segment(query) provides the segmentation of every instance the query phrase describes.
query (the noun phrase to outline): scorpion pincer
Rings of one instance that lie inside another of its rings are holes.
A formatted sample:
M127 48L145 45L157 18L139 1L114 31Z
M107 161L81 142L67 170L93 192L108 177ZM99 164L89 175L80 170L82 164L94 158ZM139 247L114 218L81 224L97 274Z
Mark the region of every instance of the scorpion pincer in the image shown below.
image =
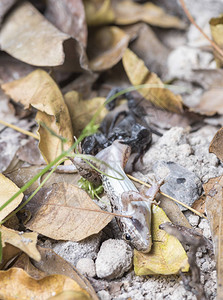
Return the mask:
M137 250L146 253L150 251L152 246L151 225L151 206L160 187L160 182L154 184L143 194L140 193L132 182L127 176L124 171L125 165L130 155L131 150L129 146L124 144L117 140L112 143L112 145L100 151L96 156L96 158L107 163L105 164L100 164L99 168L105 175L100 175L103 186L107 194L112 206L113 212L126 216L131 216L131 218L120 217L116 217L118 225L123 233L123 238L133 246ZM90 180L89 169L87 179ZM95 169L94 172L94 176L91 177L95 180ZM72 162L77 165L75 160ZM80 175L84 176L82 171ZM83 170L83 163L82 168Z

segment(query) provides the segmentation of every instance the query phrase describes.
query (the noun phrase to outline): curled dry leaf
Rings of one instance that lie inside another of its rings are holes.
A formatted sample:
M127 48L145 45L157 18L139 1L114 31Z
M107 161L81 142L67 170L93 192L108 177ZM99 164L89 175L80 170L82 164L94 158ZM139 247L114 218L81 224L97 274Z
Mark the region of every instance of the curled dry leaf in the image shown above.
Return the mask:
M53 275L45 277L39 280L36 280L28 275L25 271L20 268L12 268L7 271L0 271L0 276L1 284L0 295L1 299L21 299L25 300L34 299L43 300L47 299L53 295L56 295L64 291L74 291L82 294L83 299L91 299L90 295L78 285L75 281L70 278L63 275Z
M221 16L217 18L212 18L209 23L210 25L210 26L212 37L215 43L222 49L223 49L223 40L222 36L223 32L223 17ZM216 63L218 68L222 67L223 63L222 56L221 58L217 51L215 51L215 57Z
M77 137L79 136L81 132L89 122L98 109L99 107L103 105L106 99L102 97L96 97L92 99L88 100L83 100L81 96L78 92L74 91L72 91L65 94L64 99L69 111L72 123L74 135ZM109 111L104 107L96 119L96 123L100 123L107 113Z
M50 21L52 23L60 30L65 33L73 37L86 47L87 39L87 29L85 17L85 13L83 4L81 0L57 0L56 2L53 0L47 0L47 9L45 15Z
M51 238L58 240L62 240L79 241L100 231L112 220L113 216L105 213L95 204L85 191L71 184L59 183L57 184L53 184L52 187L47 189L43 188L33 199L28 206L31 211L33 218L26 224L27 228L31 229Z
M220 129L219 129L213 138L209 147L209 152L214 153L223 163L223 127Z
M222 222L223 216L223 192L222 194L223 186L223 176L218 177L209 179L209 181L203 185L204 190L206 195L206 210L212 233L213 244L216 261L217 275L217 299L221 299L223 294L223 236L222 238L223 226Z
M67 139L67 143L64 144L64 149L68 149L73 143L73 134L72 127L68 110L61 93L58 87L52 78L43 70L38 69L27 76L9 83L4 84L1 86L5 93L11 97L14 101L22 103L26 109L32 106L38 110L36 117L38 123L42 122L57 134ZM40 140L39 147L44 159L48 162L53 161L61 152L61 142L58 138L54 136L45 128L40 125L39 130Z
M146 99L150 101L154 104L166 110L178 113L182 113L183 109L182 104L182 99L180 95L176 95L168 89L164 88L164 85L158 76L154 73L150 72L148 68L144 64L143 60L139 59L130 49L126 49L122 60L124 68L130 81L134 85L139 85L144 84L153 85L157 85L161 87L155 88L142 88L137 91Z
M20 249L24 252L26 253L32 258L38 261L41 259L40 253L38 251L36 247L37 239L38 234L34 232L26 232L26 233L13 230L3 226L0 227L0 228L2 239L2 244L4 248L6 243L10 244Z
M7 178L2 174L0 174L0 206L2 206L8 200L17 192L19 191L19 189L11 180ZM23 194L21 194L17 197L9 204L2 210L0 212L0 221L1 221L17 207L21 202L23 198Z
M114 21L114 14L113 10L111 6L110 0L84 0L83 3L84 3L85 11L87 22L87 24L91 26L100 25L111 23Z
M4 23L0 32L0 39L1 49L3 50L12 56L26 63L37 66L59 66L63 65L64 68L77 72L88 69L86 56L83 48L79 42L68 35L61 32L49 22L28 2L24 2L12 11Z
M90 36L88 44L88 52L89 62L90 68L94 71L102 71L108 69L112 67L120 61L125 51L128 46L129 40L129 35L119 28L115 26L111 26L109 27L105 27L95 30Z
M177 17L166 14L164 10L152 3L138 4L132 1L128 0L121 1L117 0L112 0L112 7L114 11L115 17L115 23L121 25L126 25L142 21L152 25L166 28L170 28L172 27L180 29L185 29L185 23L178 18Z
M157 206L153 205L152 210L153 214L152 221L152 231L153 243L152 250L147 254L142 253L135 250L134 255L134 268L136 275L142 275L161 274L166 275L175 274L180 271L186 272L190 269L187 260L187 255L179 241L174 237L159 229L159 225L165 222L170 222L163 210Z

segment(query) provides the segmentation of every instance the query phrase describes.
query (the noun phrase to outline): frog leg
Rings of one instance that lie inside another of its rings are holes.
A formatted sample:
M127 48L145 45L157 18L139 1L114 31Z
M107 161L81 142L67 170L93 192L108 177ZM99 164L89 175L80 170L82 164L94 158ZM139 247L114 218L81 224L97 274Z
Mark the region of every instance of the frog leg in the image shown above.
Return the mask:
M128 205L132 202L141 202L145 201L145 199L139 192L133 191L126 191L122 193L121 197L123 210L127 211L128 209Z
M149 189L145 189L145 187L142 188L144 189L140 191L140 192L145 200L147 201L149 200L150 202L156 204L156 205L160 204L155 201L156 196L158 193L160 189L160 187L164 182L164 180L162 179L158 181L151 181L150 177L148 181L151 183L151 187Z

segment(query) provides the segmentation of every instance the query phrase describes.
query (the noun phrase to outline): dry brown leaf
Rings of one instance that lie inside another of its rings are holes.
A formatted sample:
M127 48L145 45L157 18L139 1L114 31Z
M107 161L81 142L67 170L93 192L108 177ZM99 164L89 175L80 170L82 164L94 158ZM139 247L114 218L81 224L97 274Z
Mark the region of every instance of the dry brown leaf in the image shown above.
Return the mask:
M223 127L220 129L219 129L213 138L210 144L209 148L209 152L214 153L223 163Z
M0 206L1 206L8 200L17 192L19 191L19 189L11 180L7 178L2 174L0 174ZM0 212L0 221L1 221L17 207L21 202L23 198L23 194L21 194L17 197L9 204L2 210Z
M110 0L84 0L83 2L84 4L87 22L87 24L91 26L100 25L111 23L114 21L114 14L113 10L111 6Z
M7 269L9 264L10 264L22 253L23 253L20 249L9 244L6 244L4 248L2 248L2 262L0 264L0 269Z
M169 222L169 220L164 212L160 207L153 205L152 208L153 215L152 216L152 231L153 243L152 250L147 254L134 250L134 268L136 275L144 275L161 274L165 275L176 274L181 270L186 273L189 269L189 266L187 260L187 256L185 251L180 242L174 237L159 229L159 225L166 222Z
M212 233L212 237L216 261L217 273L217 299L222 299L223 291L223 232L223 226L222 222L223 216L223 208L222 204L223 196L222 192L223 188L223 176L212 178L205 184L203 186L206 196L206 210L208 219L210 223Z
M145 66L144 62L135 55L130 49L126 49L122 60L125 70L130 81L134 86L143 84L154 85L159 85L161 88L142 88L137 91L146 99L150 101L154 104L169 111L178 113L182 113L183 109L182 104L182 99L180 95L176 95L168 89L162 88L164 85L158 76L154 73L150 72L148 68Z
M19 159L32 165L44 165L45 163L45 162L39 150L37 141L33 141L33 139L30 140L24 145L20 147L16 154L18 158Z
M178 18L174 16L166 14L164 10L152 3L138 4L130 0L126 0L122 1L112 0L112 7L114 11L115 17L115 23L119 25L126 25L136 23L142 21L152 25L166 28L170 28L172 27L180 29L185 29L185 23Z
M68 149L73 143L73 136L72 127L68 110L61 93L58 87L52 78L43 70L38 69L25 77L2 85L2 89L15 101L23 104L26 109L32 106L38 110L36 117L37 123L42 122L57 134L67 139L67 143L64 144L64 149ZM58 138L54 136L45 128L40 125L39 130L40 140L39 147L44 159L48 162L53 161L61 152L61 142Z
M78 283L79 286L87 291L91 296L93 300L98 300L97 294L95 292L89 281L81 274L79 272L76 268L61 257L55 253L52 249L48 248L43 248L39 246L38 245L38 249L41 254L41 261L39 262L33 262L36 268L37 268L48 275L57 274L59 274L67 276L71 278Z
M38 261L39 261L41 257L36 247L37 239L38 234L34 232L26 232L26 233L13 230L3 226L0 227L2 242L3 247L4 247L6 243L10 244L20 249L24 252L26 253L32 258Z
M69 111L72 123L74 134L78 138L81 132L90 121L100 106L103 105L106 99L102 97L98 97L88 100L83 100L81 96L78 92L74 91L72 91L65 94L64 99ZM96 123L100 123L108 112L108 110L104 107L96 119Z
M32 299L45 300L54 295L60 294L61 292L70 290L75 291L82 294L84 299L91 299L90 295L84 290L80 288L78 284L70 278L63 275L51 275L39 280L36 280L28 275L27 273L20 268L12 268L7 271L0 271L0 276L1 284L0 295L1 299L19 299L28 300Z
M128 46L129 40L129 35L119 28L114 26L105 27L98 29L91 33L88 44L88 52L89 62L90 68L94 71L102 71L108 69L112 67L120 61L125 51Z
M36 166L33 166L29 167L23 167L4 174L10 179L19 187L21 188L27 182L35 175L39 172L45 167L43 165L42 167ZM44 185L44 187L50 187L53 183L57 183L61 182L70 184L77 185L78 180L80 179L80 175L76 172L72 173L65 173L62 171L57 170L59 171L54 172L47 181ZM39 185L39 181L35 181L24 193L25 195L29 194L35 190ZM46 177L49 173L50 172L46 172L41 178L40 182L42 182Z
M223 37L222 39L223 31L223 17L221 16L217 18L212 18L209 23L210 25L210 26L212 37L215 43L222 49L223 49ZM217 51L215 51L215 57L216 63L218 68L222 67L223 64L222 57L221 58Z
M56 28L41 15L37 9L28 2L25 2L15 8L9 15L2 27L0 34L1 49L3 50L12 56L26 63L37 66L59 66L63 65L64 68L77 72L88 69L86 56L83 47L77 41L66 34L61 32Z
M193 203L192 208L203 214L205 213L205 203L206 197L203 195Z
M87 29L85 17L85 13L83 4L81 0L56 0L58 1L51 0L47 0L47 9L45 15L50 21L52 23L60 30L65 33L75 38L86 47L87 39Z
M57 184L53 184L51 188L43 188L31 201L28 206L31 211L33 218L25 225L30 229L49 237L58 240L62 240L79 241L100 231L112 220L113 216L105 213L95 204L85 191L71 184L59 183ZM96 212L91 210L97 210Z

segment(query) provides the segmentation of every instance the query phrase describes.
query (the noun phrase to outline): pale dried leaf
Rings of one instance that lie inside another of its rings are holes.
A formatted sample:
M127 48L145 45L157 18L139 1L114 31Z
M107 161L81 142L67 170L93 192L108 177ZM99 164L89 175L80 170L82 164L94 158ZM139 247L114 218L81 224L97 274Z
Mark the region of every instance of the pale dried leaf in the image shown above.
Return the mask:
M221 16L217 18L213 18L209 21L212 37L215 43L222 49L223 49L223 17ZM222 57L220 55L216 50L215 53L215 57L216 63L218 68L222 67L223 63Z
M102 97L98 97L88 100L83 100L81 96L78 92L74 91L72 91L65 94L64 99L69 111L72 123L73 130L76 137L80 137L79 136L81 132L90 121L98 109L99 107L103 105L106 99ZM96 123L100 123L108 112L108 110L104 107L96 119Z
M124 68L129 79L132 84L135 85L148 84L148 88L142 88L137 91L146 99L150 101L155 105L170 111L178 113L182 113L183 109L182 104L182 99L180 95L176 95L168 89L164 88L164 85L158 76L154 73L150 72L148 68L145 66L144 62L135 55L130 49L126 49L122 60ZM149 85L156 85L161 86L156 88L149 87Z
M15 2L16 4L17 0L1 0L0 3L0 25L4 16L7 12L14 4Z
M39 110L36 116L36 122L42 122L57 134L67 139L67 143L64 144L64 149L68 149L73 143L73 134L72 127L68 110L61 93L58 87L52 78L43 70L37 69L24 78L8 83L2 85L2 89L15 101L23 104L26 109L32 106ZM53 161L61 152L61 142L57 137L52 135L48 130L40 125L39 130L40 140L39 147L44 159L48 162Z
M213 138L210 144L209 148L209 152L214 153L223 163L223 127L220 129L219 129Z
M36 247L37 239L38 234L34 232L21 232L13 230L3 226L0 227L0 228L2 240L2 244L4 248L6 242L7 243L10 244L20 249L32 258L38 261L41 259L40 253L38 251Z
M172 27L180 29L184 29L186 24L177 17L166 14L164 10L152 3L138 4L132 1L128 0L121 1L113 0L112 3L112 7L114 11L115 17L115 23L121 25L126 25L136 23L142 21L152 25L166 28L170 28Z
M159 225L166 222L170 222L163 210L157 206L153 205L152 208L153 215L152 218L152 229L153 245L151 251L147 254L142 253L135 250L134 255L134 268L136 275L141 275L162 274L164 275L177 274L181 269L184 273L188 271L189 267L187 260L187 256L185 251L180 242L174 237L159 229Z
M56 184L53 184L51 188L41 190L33 199L29 205L33 218L25 225L30 229L49 237L58 240L62 240L79 241L100 231L112 220L113 216L105 213L95 204L85 191L71 184L60 183Z
M11 180L7 178L2 174L0 174L0 206L1 206L8 200L17 192L19 191L19 189ZM4 209L0 211L0 221L1 221L17 207L21 202L23 198L23 194L20 194L19 196L14 199L11 203L7 205Z
M68 290L75 291L82 294L83 299L92 299L89 295L85 290L81 289L79 285L74 281L68 277L61 275L51 275L39 280L36 280L28 275L26 272L19 268L12 268L7 271L0 271L0 276L1 284L0 295L1 299L19 299L28 300L32 299L45 300L52 296Z
M222 299L223 291L223 226L222 222L223 216L223 208L222 204L223 196L222 189L223 191L223 176L218 177L209 179L209 181L205 184L203 186L206 196L206 210L212 233L212 237L216 261L217 275L217 299Z
M85 13L83 4L81 0L56 0L58 1L51 0L47 0L47 9L45 15L50 21L52 23L60 30L65 33L75 38L86 47L87 39L87 29L85 17Z
M120 61L128 45L129 41L129 35L119 28L114 26L105 27L95 30L90 36L88 44L88 52L89 62L90 68L94 71L102 71L110 68L116 64Z
M112 23L114 20L114 14L113 10L111 6L110 0L84 0L83 2L84 4L87 22L87 24L91 26L107 24Z
M59 66L63 65L64 68L77 72L88 69L86 56L83 48L77 41L66 34L61 32L49 22L28 2L24 2L12 11L3 25L0 34L0 39L1 49L5 51L12 56L26 63L37 66Z

